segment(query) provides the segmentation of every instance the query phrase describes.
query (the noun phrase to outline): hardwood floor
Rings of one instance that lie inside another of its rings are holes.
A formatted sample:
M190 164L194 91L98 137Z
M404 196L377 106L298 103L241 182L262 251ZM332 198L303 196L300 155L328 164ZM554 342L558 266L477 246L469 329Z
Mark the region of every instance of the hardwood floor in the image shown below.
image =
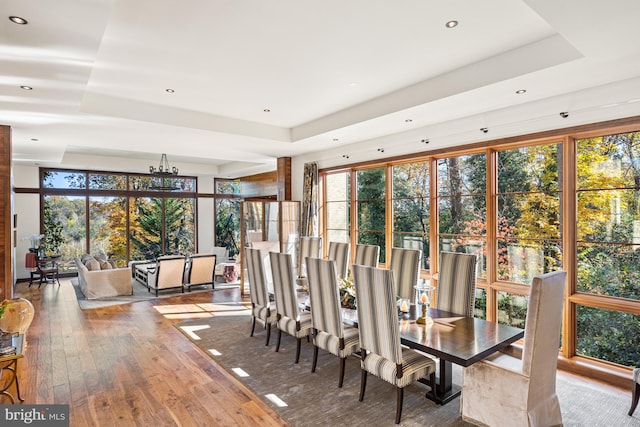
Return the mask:
M27 334L27 346L24 359L19 362L19 375L22 395L26 403L45 404L57 403L70 405L70 426L77 426L276 426L289 426L287 422L174 328L172 323L203 315L194 311L189 304L201 304L241 300L238 289L201 293L183 294L173 297L84 311L80 309L69 280L61 280L61 287L50 284L41 288L22 283L17 284L14 295L32 300L37 314ZM600 389L604 388L630 401L631 392L560 371L558 376Z
M61 286L50 284L39 289L33 285L30 290L27 283L18 283L13 296L31 299L37 314L28 332L25 358L19 361L19 376L22 395L26 403L43 404L70 404L70 426L244 426L249 425L272 426L289 426L286 421L212 360L172 326L174 322L188 319L202 314L191 312L186 304L239 301L239 289L200 293L187 293L174 297L83 311L79 308L70 280L61 280ZM154 306L172 314L163 315Z

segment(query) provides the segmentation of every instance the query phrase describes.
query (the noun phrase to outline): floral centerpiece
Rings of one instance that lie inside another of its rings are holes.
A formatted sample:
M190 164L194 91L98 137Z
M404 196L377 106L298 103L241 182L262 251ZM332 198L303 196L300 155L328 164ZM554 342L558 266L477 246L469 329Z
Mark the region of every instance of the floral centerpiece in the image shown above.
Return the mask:
M346 278L339 278L339 293L341 306L346 308L356 309L356 300L355 285L351 276L349 272Z

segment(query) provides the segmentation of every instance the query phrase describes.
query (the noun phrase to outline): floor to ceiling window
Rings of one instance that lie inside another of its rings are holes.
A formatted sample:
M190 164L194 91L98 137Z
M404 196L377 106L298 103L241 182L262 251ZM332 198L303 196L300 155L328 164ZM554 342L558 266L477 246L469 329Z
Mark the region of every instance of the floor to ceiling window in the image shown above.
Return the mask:
M380 256L379 261L385 264L386 256L385 237L386 219L385 195L386 191L386 172L384 167L370 168L356 171L356 189L355 198L357 210L356 231L356 240L358 244L364 244L380 246Z
M241 200L239 196L240 192L240 181L228 179L215 179L214 184L216 196L215 203L215 242L216 246L225 247L229 250L229 256L234 257L239 254L240 246L240 224Z
M190 253L195 249L195 200L196 179L187 177L161 177L131 174L43 169L41 175L43 222L45 236L54 234L60 226L62 239L57 251L61 258L60 264L63 271L74 271L73 258L86 253L102 253L116 260L119 266L123 266L131 259L151 259L163 254Z
M637 303L640 298L640 131L579 139L576 141L577 159L577 274L576 291L585 295L576 308L577 328L576 353L582 355L625 365L639 364L640 360L640 315L629 311L629 303ZM620 303L620 309L611 309Z
M326 243L325 244L328 248L328 242L342 242L346 243L350 242L350 198L351 174L348 172L329 173L324 177L323 186L327 188L325 202L322 207L326 213L324 220L327 226L323 228L324 232L323 236Z
M560 131L527 141L524 137L469 147L467 151L459 146L452 155L442 151L382 160L377 164L319 171L323 184L323 232L326 236L355 235L352 242L379 245L384 255L393 247L421 247L424 253L422 278L438 271L434 258L441 250L478 254L478 275L475 316L524 328L531 280L536 276L559 269L567 270L565 315L559 350L564 357L590 363L606 362L594 369L594 373L613 365L640 366L640 274L640 122L630 120L620 132L598 132L590 125L575 136ZM343 208L349 200L356 201L355 224L346 225ZM335 181L349 182L348 173L355 174L351 188Z

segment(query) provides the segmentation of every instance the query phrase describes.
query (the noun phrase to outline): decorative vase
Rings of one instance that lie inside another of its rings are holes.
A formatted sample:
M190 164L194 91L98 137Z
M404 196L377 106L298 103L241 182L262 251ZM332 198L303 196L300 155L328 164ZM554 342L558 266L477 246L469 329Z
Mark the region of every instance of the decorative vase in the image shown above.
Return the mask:
M32 304L29 300L22 298L16 298L9 300L4 300L1 305L6 306L3 317L0 320L0 329L5 332L12 333L24 334L29 327L33 319L35 312L35 310Z

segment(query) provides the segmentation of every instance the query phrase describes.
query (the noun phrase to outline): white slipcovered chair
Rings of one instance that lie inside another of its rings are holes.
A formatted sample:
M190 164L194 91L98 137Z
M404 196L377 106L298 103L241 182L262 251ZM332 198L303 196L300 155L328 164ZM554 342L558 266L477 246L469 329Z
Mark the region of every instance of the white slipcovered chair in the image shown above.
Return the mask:
M524 346L521 360L499 352L464 369L461 406L462 417L465 421L480 425L497 426L534 426L545 427L562 425L562 417L556 390L556 372L563 307L566 272L556 271L535 277L531 286L525 326Z

